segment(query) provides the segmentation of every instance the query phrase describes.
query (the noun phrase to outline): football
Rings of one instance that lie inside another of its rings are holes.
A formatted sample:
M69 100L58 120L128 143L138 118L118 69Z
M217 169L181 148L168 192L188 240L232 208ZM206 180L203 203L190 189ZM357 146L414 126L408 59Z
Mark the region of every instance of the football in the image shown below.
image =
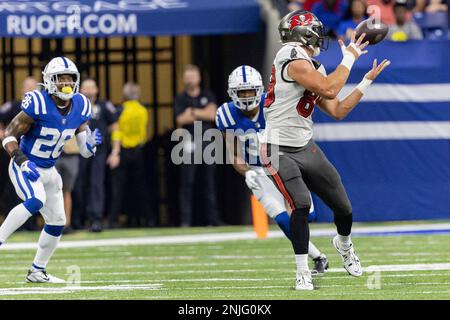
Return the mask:
M376 44L383 40L386 36L389 30L388 26L381 22L375 22L371 17L361 22L355 29L356 33L356 39L358 39L361 34L366 33L364 41L369 41L369 44L372 45Z

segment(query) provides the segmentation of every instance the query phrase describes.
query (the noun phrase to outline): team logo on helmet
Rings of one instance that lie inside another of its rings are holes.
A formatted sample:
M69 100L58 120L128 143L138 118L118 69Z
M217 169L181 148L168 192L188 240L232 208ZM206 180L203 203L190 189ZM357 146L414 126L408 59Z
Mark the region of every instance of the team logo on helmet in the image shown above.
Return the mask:
M295 27L299 26L303 26L311 24L314 20L314 18L310 13L306 13L306 14L297 15L292 17L290 21L290 31L292 31Z

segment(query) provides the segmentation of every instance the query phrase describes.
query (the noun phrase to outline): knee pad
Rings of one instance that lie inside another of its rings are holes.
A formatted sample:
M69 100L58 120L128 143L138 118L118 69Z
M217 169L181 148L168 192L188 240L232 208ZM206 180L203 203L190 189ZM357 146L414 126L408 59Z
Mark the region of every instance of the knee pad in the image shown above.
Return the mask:
M43 202L42 201L34 197L27 200L23 203L26 209L33 215L35 215L39 213L43 206Z
M61 235L63 231L64 227L64 226L49 225L45 224L44 229L45 232L52 236L57 237Z

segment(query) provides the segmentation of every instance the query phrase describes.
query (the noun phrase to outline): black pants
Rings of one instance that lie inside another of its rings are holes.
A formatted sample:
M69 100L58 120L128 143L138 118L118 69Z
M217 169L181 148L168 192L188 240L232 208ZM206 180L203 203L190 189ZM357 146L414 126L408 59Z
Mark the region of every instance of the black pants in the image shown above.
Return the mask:
M215 171L214 165L186 164L182 164L180 170L180 182L179 197L181 225L186 226L192 225L193 221L193 211L195 207L203 209L204 215L201 220L208 225L216 225L220 224L219 214L217 207L216 192L214 175ZM196 199L196 191L199 191L203 196L202 204L195 206L194 199ZM201 177L201 181L197 181L197 177Z
M109 219L111 223L116 223L119 215L124 208L128 214L130 226L148 226L154 224L154 216L150 206L150 196L148 190L147 183L151 183L146 176L143 150L140 146L135 148L122 148L119 167L112 171L111 182L112 185L110 215ZM128 201L124 202L125 197Z
M74 226L81 226L84 219L88 218L91 223L98 223L102 221L105 204L105 174L107 153L106 150L99 150L94 157L88 158L84 158L80 157L78 178L76 184L73 194L74 198L72 221L74 222Z

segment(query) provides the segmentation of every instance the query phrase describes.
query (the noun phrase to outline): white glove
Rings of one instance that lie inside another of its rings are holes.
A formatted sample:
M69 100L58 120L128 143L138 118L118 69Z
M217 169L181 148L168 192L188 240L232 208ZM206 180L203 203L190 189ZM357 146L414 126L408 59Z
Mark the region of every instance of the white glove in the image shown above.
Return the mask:
M95 155L96 147L102 143L102 137L100 131L97 129L96 129L92 132L88 125L87 127L86 125L86 132L87 136L86 141L86 146L91 153Z
M258 173L251 169L245 172L245 181L248 187L253 190L257 190L260 189L260 185L258 181L257 182Z

